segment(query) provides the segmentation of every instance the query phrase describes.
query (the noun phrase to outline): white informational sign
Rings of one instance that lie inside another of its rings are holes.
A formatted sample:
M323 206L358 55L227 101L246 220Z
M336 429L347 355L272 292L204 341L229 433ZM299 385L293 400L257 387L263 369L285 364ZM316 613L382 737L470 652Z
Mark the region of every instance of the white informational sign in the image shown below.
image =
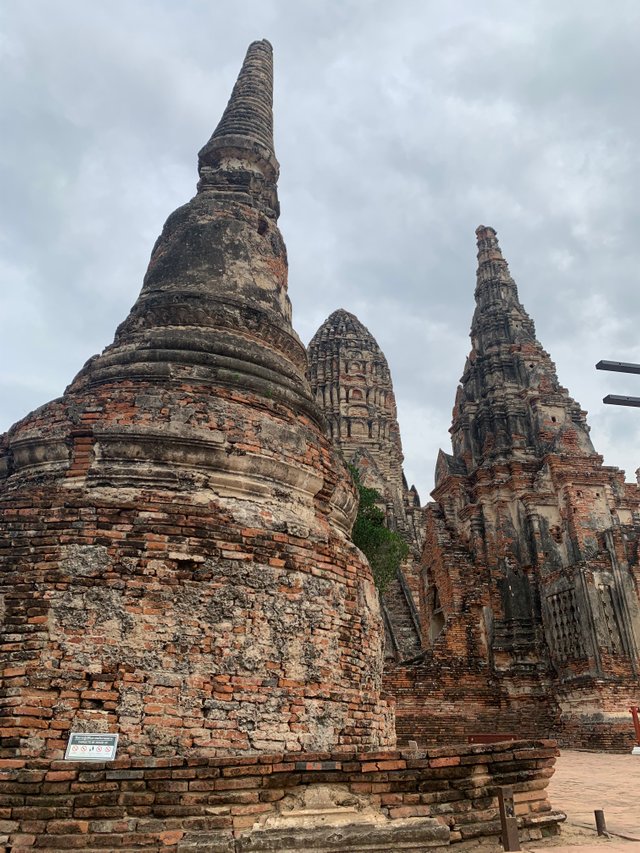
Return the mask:
M115 759L119 735L107 733L84 733L72 732L70 734L65 755L65 760L80 761L110 761Z

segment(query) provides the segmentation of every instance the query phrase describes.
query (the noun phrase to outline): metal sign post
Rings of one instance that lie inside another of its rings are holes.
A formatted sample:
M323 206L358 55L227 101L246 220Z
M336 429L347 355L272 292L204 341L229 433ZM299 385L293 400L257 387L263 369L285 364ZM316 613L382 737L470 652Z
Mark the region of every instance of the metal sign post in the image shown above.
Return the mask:
M640 374L640 364L604 360L600 360L596 365L596 369L623 373ZM609 394L603 398L603 403L608 404L635 407L640 407L640 397L635 397ZM640 709L634 707L629 709L632 714L636 738L636 747L635 745L631 753L635 755L640 755L640 724L639 713ZM596 823L598 823L598 811L596 811ZM604 824L604 818L603 813L599 813L602 815L603 826Z
M596 365L596 369L624 373L640 374L640 364L601 360ZM609 394L603 398L603 402L607 404L634 407L640 407L640 398L629 396Z

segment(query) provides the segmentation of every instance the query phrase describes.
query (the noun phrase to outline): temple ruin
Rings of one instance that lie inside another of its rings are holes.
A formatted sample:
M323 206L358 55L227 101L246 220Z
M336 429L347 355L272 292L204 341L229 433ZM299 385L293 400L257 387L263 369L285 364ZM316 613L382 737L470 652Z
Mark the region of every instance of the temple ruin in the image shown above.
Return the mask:
M2 653L0 779L3 795L0 843L15 853L31 850L163 849L169 853L322 850L421 850L499 833L497 789L510 785L519 827L527 839L555 832L564 815L553 810L545 791L555 760L555 742L540 738L487 745L426 746L427 728L418 745L395 749L394 701L383 694L383 621L369 566L349 539L357 501L348 470L325 432L325 422L306 379L307 355L291 324L286 251L278 226L277 163L272 143L272 45L261 40L251 44L222 120L199 155L197 195L170 216L153 249L142 291L108 348L88 361L61 397L30 413L0 438L0 649ZM437 713L426 702L419 720L437 719L469 683L469 708L475 708L474 682L500 665L515 680L543 643L527 634L531 599L535 623L536 589L528 555L557 543L544 581L560 612L572 594L578 608L588 599L620 618L622 589L627 619L606 656L573 654L566 615L561 643L568 671L595 681L603 667L629 669L634 604L624 531L610 531L608 512L632 513L620 478L591 452L577 407L561 395L544 416L566 419L546 434L584 463L570 488L576 516L567 539L549 498L566 458L560 451L539 466L535 435L523 435L524 456L510 463L513 431L534 408L516 383L513 395L526 406L521 421L498 420L472 396L477 369L507 370L510 321L497 317L477 334L507 334L485 358L480 339L456 411L453 457L443 457L437 486L444 505L428 509L422 643L434 642L410 671L394 657L386 678L400 673L409 689L393 684L403 727L426 690L448 692L452 659L465 676ZM403 480L395 407L387 365L353 317L354 377L346 420L355 436L364 421L370 476L377 476L396 527L421 543L419 501ZM544 498L535 539L505 548L524 497L496 511L470 509L504 472ZM487 236L481 267L489 277L480 297L492 307L503 290L515 319L519 308L505 266ZM65 760L69 734L119 734L115 760ZM517 344L542 384L554 380L523 314ZM607 488L596 533L580 528L585 495ZM465 592L483 534L494 550L472 592ZM367 369L376 362L385 390L366 409ZM435 637L428 595L437 587L445 624ZM582 586L577 561L592 557L599 567ZM419 598L423 586L414 562L411 581ZM388 467L375 453L387 449Z
M277 166L272 140L270 47L253 44L220 124L200 153L197 196L170 216L154 248L140 296L109 347L87 363L62 396L28 416L2 439L3 536L10 542L5 621L26 642L10 656L25 669L26 681L16 694L39 729L18 725L16 755L59 757L65 728L100 730L115 723L121 733L121 748L132 754L165 754L178 748L218 751L332 749L340 745L376 748L393 744L392 714L380 696L382 632L378 604L367 564L347 538L356 506L351 481L321 429L305 376L305 350L291 326L285 245L278 229Z

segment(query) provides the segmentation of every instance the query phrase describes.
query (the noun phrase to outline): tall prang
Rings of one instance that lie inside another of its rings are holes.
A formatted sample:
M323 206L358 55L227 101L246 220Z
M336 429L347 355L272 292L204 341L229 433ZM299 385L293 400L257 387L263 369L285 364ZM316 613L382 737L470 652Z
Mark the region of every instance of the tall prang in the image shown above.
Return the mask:
M109 347L86 364L62 396L27 416L0 438L1 565L7 688L12 698L3 730L15 756L60 757L69 731L119 731L122 754L169 755L379 748L394 742L392 712L380 695L383 631L377 597L368 565L348 539L357 501L348 474L325 436L305 375L306 353L291 325L286 252L278 226L277 165L272 135L272 51L268 41L252 43L221 122L200 154L197 196L171 215L154 247L140 296Z
M554 365L537 340L534 325L519 301L517 289L499 247L494 229L481 226L477 229L478 247L478 269L475 295L476 305L471 328L472 347L456 398L451 429L454 465L463 462L467 470L486 469L503 461L527 461L540 459L548 453L568 453L578 456L595 456L586 421L586 414L559 384ZM447 465L447 457L440 456L435 481Z
M347 461L357 467L364 485L376 489L382 498L387 526L402 535L410 547L410 552L396 578L390 582L382 598L387 634L386 652L389 659L408 659L419 653L422 647L416 602L419 591L417 565L424 540L422 510L415 486L409 488L403 472L403 455L393 385L387 360L371 333L352 313L340 309L333 312L317 331L308 346L310 384L317 403L325 416L328 435Z
M399 737L459 738L483 731L555 736L574 746L624 747L633 739L627 710L640 688L640 628L638 547L640 532L640 495L637 485L625 484L623 472L605 465L591 444L586 414L559 383L553 363L536 338L534 325L524 309L492 228L478 227L478 266L475 310L471 330L472 346L456 396L451 430L453 454L440 452L436 467L435 503L428 505L420 608L423 632L431 645L417 666L386 686L398 695L397 722Z

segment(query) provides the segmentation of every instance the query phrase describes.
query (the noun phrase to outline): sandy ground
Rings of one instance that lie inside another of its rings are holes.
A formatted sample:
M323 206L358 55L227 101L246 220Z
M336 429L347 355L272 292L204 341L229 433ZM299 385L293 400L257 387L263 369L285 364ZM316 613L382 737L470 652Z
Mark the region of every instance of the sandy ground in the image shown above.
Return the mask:
M549 784L549 799L554 809L565 811L568 820L561 825L561 835L536 841L522 843L522 849L531 853L549 850L556 853L566 850L572 853L640 853L640 756L566 750L562 750L556 764L556 771ZM471 853L498 853L503 849L500 844L483 841L475 845L455 845L462 851L463 847ZM594 809L604 810L609 837L598 837L595 827Z
M567 820L562 826L561 835L536 841L522 842L521 847L525 853L536 853L546 851L553 853L562 853L566 851L573 853L640 853L640 841L625 839L613 836L605 837L598 837L594 828L590 829L574 824ZM456 844L453 850L468 853L504 853L501 843L483 840L462 845Z

